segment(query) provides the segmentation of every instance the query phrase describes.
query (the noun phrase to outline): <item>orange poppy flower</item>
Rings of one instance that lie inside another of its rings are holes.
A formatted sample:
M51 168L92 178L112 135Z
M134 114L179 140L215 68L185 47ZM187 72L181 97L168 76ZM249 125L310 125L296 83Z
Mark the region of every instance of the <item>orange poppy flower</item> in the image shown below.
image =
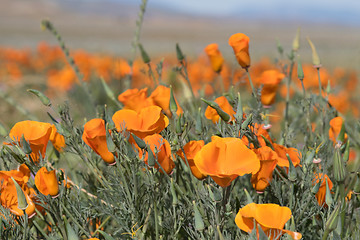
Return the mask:
M152 103L152 105L154 105L158 106L162 108L166 114L167 116L171 117L172 115L169 108L170 100L170 96L171 92L170 88L162 85L159 85L152 93L149 98L151 99ZM176 114L179 115L184 112L183 111L175 98L175 100L177 106L177 110Z
M168 126L169 122L168 118L161 112L163 110L157 106L151 106L147 107L141 109L138 113L135 111L127 109L123 109L118 111L113 115L112 119L118 131L122 131L125 129L130 132L141 138L151 135L155 133L159 133Z
M210 44L204 49L204 50L209 58L212 68L215 72L219 72L221 71L224 60L221 53L218 48L218 44L214 43Z
M272 175L278 161L279 157L276 152L271 149L270 147L264 146L263 147L256 149L254 149L254 151L257 155L260 161L260 167L259 171L255 174L252 175L251 180L252 185L256 191L263 192L265 188L269 185L272 179Z
M269 134L265 128L263 127L266 125L262 124L255 123L254 125L249 126L250 129L254 134L257 138L260 147L265 146L266 146L266 142L263 137L265 137L271 144L272 142L272 140ZM248 138L244 135L242 139L243 142L252 149L254 148L254 144L249 142Z
M320 180L321 182L321 184L319 189L315 196L319 205L320 206L327 207L327 205L325 201L326 195L326 181L327 181L329 188L330 191L333 187L333 184L329 177L325 174L320 173L315 175L315 180L314 178L313 183L314 187Z
M336 144L338 136L341 131L341 130L343 123L343 118L341 117L336 117L330 120L329 139L330 137L330 141L331 140ZM344 137L344 141L346 141L347 138L347 134L345 133Z
M281 166L279 167L284 167L289 168L289 162L287 157L286 154L288 154L292 162L295 167L300 166L301 154L296 148L286 148L285 146L274 143L272 143L273 147L275 151L278 155L279 157L277 165Z
M274 103L278 87L281 81L285 76L282 72L281 74L278 70L267 70L262 73L257 82L264 85L263 86L261 93L261 101L263 105L271 105Z
M3 181L9 181L9 180L12 176L17 182L20 186L22 186L28 182L30 175L30 171L28 167L24 164L21 164L18 170L2 171L0 171L0 182Z
M198 140L200 141L191 141L186 144L183 148L184 152L181 150L181 149L177 151L177 155L179 155L186 164L186 162L185 157L186 155L186 158L192 173L197 179L201 180L205 178L206 178L207 175L200 172L198 168L196 166L194 162L194 159L196 155L201 149L204 145L204 141L202 140ZM185 156L184 157L184 153L185 153Z
M49 139L52 143L54 147L57 151L62 152L64 147L66 146L64 137L60 134L58 133L56 128L55 125L51 125L51 127L52 131Z
M105 123L103 119L100 119L96 118L87 122L84 126L84 131L82 137L83 141L95 151L106 163L110 164L114 164L115 160L114 156L108 149L106 141L106 132Z
M211 176L217 184L223 187L229 186L236 177L251 173L255 173L259 171L260 167L260 162L255 153L246 147L244 143L238 138L224 138L213 136L210 143L206 144L196 155L194 159L195 164L201 173Z
M229 114L230 118L230 121L232 121L235 119L234 115L236 114L232 107L226 98L227 97L222 96L217 98L216 98L214 102L216 102L222 110L228 114ZM218 122L220 117L215 109L209 106L208 106L205 111L205 117L210 120L215 124Z
M0 197L1 205L4 207L9 209L11 213L12 213L18 216L22 216L24 215L24 211L18 207L18 201L16 187L14 182L11 179L2 183L0 193ZM27 191L23 191L28 205L25 210L25 211L29 217L33 216L35 213L35 205L31 198L30 197L26 192Z
M59 188L58 181L57 179L55 170L49 171L45 168L47 167L43 167L36 173L35 178L35 184L38 190L44 195L50 195L53 197L57 196L59 192Z
M124 92L118 96L118 100L123 104L124 104L124 109L130 109L139 112L142 108L147 107L153 105L149 98L148 100L147 93L147 88L144 88L140 90L136 88L134 89L129 89Z
M292 238L297 240L302 238L302 234L297 232L293 232L288 230L284 230L285 223L290 219L292 214L290 209L287 207L282 207L276 204L262 204L250 203L239 210L236 216L235 221L236 225L242 230L248 233L252 232L255 227L259 238L258 227L260 226L266 235L272 240L279 240L284 233L289 234Z
M149 145L157 160L161 166L167 174L170 174L173 169L175 166L171 154L171 149L170 145L167 140L162 137L162 136L158 134L155 134L147 136L143 139L145 143ZM147 165L148 163L148 152L139 149L139 156L141 159L145 153L144 160ZM155 168L159 169L159 165L155 164Z
M34 121L26 120L28 121L23 121L16 123L10 131L9 137L20 144L20 141L23 135L25 140L29 142L30 148L32 149L32 153L30 155L35 162L39 160L40 154L43 158L46 152L46 148L52 131L51 123L46 123Z
M249 46L249 37L242 33L237 33L232 35L229 39L229 45L232 47L237 60L240 66L245 69L249 67L250 65Z

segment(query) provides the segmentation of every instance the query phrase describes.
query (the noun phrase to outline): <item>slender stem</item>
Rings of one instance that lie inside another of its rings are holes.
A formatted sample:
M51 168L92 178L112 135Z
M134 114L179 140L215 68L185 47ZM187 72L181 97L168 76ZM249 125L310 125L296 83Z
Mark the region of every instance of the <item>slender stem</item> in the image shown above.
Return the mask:
M257 99L257 94L256 94L254 86L249 72L248 68L245 68L248 78L252 91L253 96Z
M191 92L192 98L195 99L195 97L191 83L189 78L188 75L186 64L184 62L186 61L184 60L180 62L182 63L181 64L183 72L182 74L183 76L186 80Z
M156 199L154 199L154 204L153 202L154 208L154 212L155 228L155 237L156 235L155 239L158 240L159 238L159 233L158 218L158 214L156 202Z
M319 88L319 96L322 97L322 87L320 73L320 67L315 68L317 69L318 76Z
M65 211L66 213L78 227L88 238L91 238L91 236L82 226L75 218L65 206L61 201L60 204Z
M289 73L287 81L287 89L286 100L285 117L285 137L284 141L286 145L286 143L287 136L289 125L289 111L290 93L290 86L292 74L294 66L294 60L292 60L290 66Z

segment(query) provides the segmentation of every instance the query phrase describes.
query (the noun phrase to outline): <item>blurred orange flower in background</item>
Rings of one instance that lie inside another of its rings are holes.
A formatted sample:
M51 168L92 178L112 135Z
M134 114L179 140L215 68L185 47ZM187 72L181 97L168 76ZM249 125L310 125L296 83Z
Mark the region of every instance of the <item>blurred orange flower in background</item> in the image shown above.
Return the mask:
M205 51L210 60L210 61L212 68L215 72L219 72L221 71L224 60L221 53L218 48L218 44L214 43L212 43L205 47L204 51Z
M275 101L277 90L281 81L285 76L282 72L281 74L278 70L268 70L263 72L257 81L258 83L263 85L263 87L261 91L261 101L263 105L272 105Z
M52 127L50 123L46 123L42 122L26 120L27 121L22 121L15 124L11 130L10 129L9 137L20 144L20 141L23 135L24 139L29 143L32 152L30 155L35 162L39 160L40 154L43 158L45 157L46 149L52 131Z
M249 46L249 37L242 33L238 33L234 34L230 37L228 42L231 47L232 47L237 60L239 64L242 68L247 69L250 65Z
M239 176L252 173L254 174L260 170L260 161L254 152L246 147L244 143L238 138L224 138L213 136L210 143L206 144L196 155L194 159L195 164L201 173L211 176L217 184L223 187L229 186L233 180Z
M265 234L272 240L279 240L284 233L289 234L292 238L297 240L302 238L302 234L288 230L284 230L285 223L290 219L292 214L290 209L287 207L283 207L276 204L262 204L250 203L239 210L236 216L235 221L236 225L242 230L248 233L252 232L254 228L257 230L257 237L259 238L258 228L261 227Z
M39 169L35 176L35 184L38 190L44 195L49 195L53 197L57 196L59 192L59 188L58 181L57 179L55 170L48 171L45 167L41 167L43 168Z
M105 123L103 119L96 118L87 122L84 126L84 131L82 137L83 141L95 151L106 163L111 164L115 163L115 159L113 154L108 150L106 139L106 130Z
M204 145L204 141L202 140L198 140L200 141L191 141L185 144L184 148L183 146L183 152L181 149L177 151L177 155L179 155L186 164L186 160L187 158L187 161L191 170L192 174L198 179L200 180L204 179L207 175L200 172L198 168L197 168L195 164L194 159L196 155L201 149ZM185 160L185 155L186 157L186 159Z

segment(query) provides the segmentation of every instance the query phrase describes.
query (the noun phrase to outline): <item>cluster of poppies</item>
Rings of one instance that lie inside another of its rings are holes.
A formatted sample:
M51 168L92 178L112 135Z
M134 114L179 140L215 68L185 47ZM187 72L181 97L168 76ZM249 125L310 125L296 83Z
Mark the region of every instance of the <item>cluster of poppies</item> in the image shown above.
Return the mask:
M65 145L65 141L62 135L58 133L54 125L47 123L32 121L23 121L15 124L8 135L12 141L11 143L4 143L14 147L21 147L26 150L27 157L38 169L35 173L25 164L21 164L17 170L4 171L0 171L1 193L1 204L16 215L21 216L25 213L31 218L35 213L35 207L42 209L37 203L37 193L54 197L58 196L59 190L59 184L55 169L51 170L51 166L38 166L40 159L44 159L46 154L46 148L49 141L51 141L55 149L61 152ZM35 186L29 185L29 179L32 175L34 179Z

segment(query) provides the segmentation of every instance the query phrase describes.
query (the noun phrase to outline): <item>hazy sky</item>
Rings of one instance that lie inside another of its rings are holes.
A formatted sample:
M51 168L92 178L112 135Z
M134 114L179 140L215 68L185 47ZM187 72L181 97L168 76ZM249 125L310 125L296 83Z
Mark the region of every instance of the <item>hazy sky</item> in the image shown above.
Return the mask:
M273 18L295 20L310 18L314 18L320 21L327 21L345 23L349 24L360 25L360 0L272 0L256 0L252 1L238 0L225 0L221 1L217 0L149 0L147 5L173 9L177 11L193 14L220 16L228 15L237 16L254 17Z

